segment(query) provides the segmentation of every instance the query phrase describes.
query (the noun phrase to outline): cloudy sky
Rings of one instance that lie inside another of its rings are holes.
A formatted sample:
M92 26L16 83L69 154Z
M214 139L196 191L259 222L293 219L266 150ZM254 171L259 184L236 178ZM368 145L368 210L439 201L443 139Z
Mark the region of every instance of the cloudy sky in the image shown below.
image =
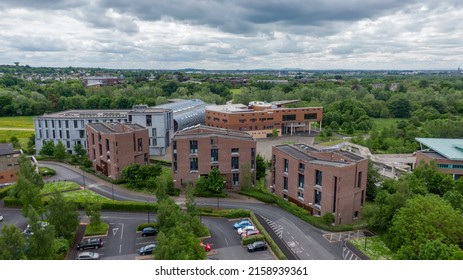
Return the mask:
M463 64L463 1L459 0L0 0L0 64L13 64L16 60L23 65L38 66L167 69L193 68L218 69L300 68L307 69L455 69Z

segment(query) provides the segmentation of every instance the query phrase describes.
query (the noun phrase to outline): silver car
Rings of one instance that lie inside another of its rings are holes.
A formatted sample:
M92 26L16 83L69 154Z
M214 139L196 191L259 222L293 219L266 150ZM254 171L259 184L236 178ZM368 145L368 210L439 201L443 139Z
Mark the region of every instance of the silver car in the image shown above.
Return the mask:
M79 254L76 259L79 260L97 260L101 257L100 256L98 253L92 252L86 251L88 252L84 252L80 253Z

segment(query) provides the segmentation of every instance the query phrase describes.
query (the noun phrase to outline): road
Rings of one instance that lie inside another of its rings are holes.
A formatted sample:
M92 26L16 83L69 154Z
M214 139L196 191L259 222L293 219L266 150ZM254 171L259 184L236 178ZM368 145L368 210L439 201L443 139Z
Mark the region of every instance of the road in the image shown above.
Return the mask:
M273 231L277 237L275 240L280 247L284 246L293 253L294 259L309 260L338 260L342 259L342 247L340 243L329 243L323 236L326 232L316 228L278 207L259 202L248 202L247 199L220 199L220 208L239 208L248 209L252 211L263 219ZM59 175L47 179L52 181L58 179L72 181L82 185L84 180L87 187L91 190L110 198L111 198L113 188L115 200L150 201L156 201L153 196L130 191L104 181L92 174L86 173L82 173L80 169L58 163L50 162L40 162L40 165L46 166L55 169ZM214 198L196 198L197 205L207 206L216 206L218 201Z

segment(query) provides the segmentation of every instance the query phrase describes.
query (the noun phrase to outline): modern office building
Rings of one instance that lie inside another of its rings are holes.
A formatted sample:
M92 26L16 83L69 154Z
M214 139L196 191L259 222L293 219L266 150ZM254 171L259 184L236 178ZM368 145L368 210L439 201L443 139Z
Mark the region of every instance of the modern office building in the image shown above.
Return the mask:
M66 146L68 153L74 153L74 145L80 144L87 148L86 144L85 125L93 123L109 123L113 122L120 123L136 123L146 127L149 131L150 149L150 155L164 155L171 142L172 137L175 129L182 129L186 127L204 123L205 106L209 105L197 99L191 100L174 100L170 103L152 107L145 105L135 105L132 110L70 110L34 117L35 138L37 154L41 149L44 141L53 141L56 145L60 140Z
M256 147L256 141L248 134L244 132L230 130L200 125L177 131L174 135L172 146L172 166L174 182L176 187L180 187L189 183L194 184L197 179L201 176L207 176L213 168L218 168L222 176L225 177L225 187L229 189L238 189L241 185L241 180L243 176L243 163L249 163L248 172L250 169L252 181L255 181Z
M271 137L275 128L279 136L285 134L294 135L292 134L310 132L312 128L312 123L319 122L321 128L323 113L323 107L317 107L291 108L285 108L284 105L297 102L299 100L290 100L286 101L279 101L270 103L262 102L251 102L248 106L241 104L231 104L210 106L206 107L206 125L216 127L244 131L256 138L260 138Z
M366 186L368 167L368 160L352 153L344 151L324 151L302 144L288 145L276 145L272 149L272 187L276 195L280 196L308 210L313 216L321 216L329 212L335 214L335 224L349 224L360 218L360 213L366 197Z
M86 126L87 144L87 151L89 160L91 161L95 170L113 179L117 179L121 177L122 171L125 167L133 163L147 164L149 160L149 144L148 129L138 124L104 123L91 123Z
M20 156L22 152L21 150L14 150L12 143L0 143L0 185L8 184L15 182L17 178L16 173L19 169L19 162Z
M416 161L415 166L418 166L421 162L430 163L433 161L436 165L437 169L444 173L449 174L456 180L463 176L463 139L453 139L431 138L414 138L420 143L421 149L416 152Z
M149 145L150 155L164 155L171 142L174 131L173 112L171 109L156 107L149 107L146 105L135 105L132 110L127 113L127 119L129 123L135 123L147 128L149 135Z
M159 105L152 108L169 109L173 111L174 123L174 132L181 130L188 127L200 124L205 124L205 112L206 106L212 105L206 103L199 99L184 100L182 99L171 99L170 103Z

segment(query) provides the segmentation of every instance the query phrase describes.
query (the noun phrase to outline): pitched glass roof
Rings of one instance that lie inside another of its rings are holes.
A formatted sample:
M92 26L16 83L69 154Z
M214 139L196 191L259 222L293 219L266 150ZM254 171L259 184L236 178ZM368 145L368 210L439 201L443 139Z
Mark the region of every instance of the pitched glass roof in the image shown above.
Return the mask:
M457 139L435 138L415 138L419 143L438 153L447 158L453 160L463 160L463 139Z

